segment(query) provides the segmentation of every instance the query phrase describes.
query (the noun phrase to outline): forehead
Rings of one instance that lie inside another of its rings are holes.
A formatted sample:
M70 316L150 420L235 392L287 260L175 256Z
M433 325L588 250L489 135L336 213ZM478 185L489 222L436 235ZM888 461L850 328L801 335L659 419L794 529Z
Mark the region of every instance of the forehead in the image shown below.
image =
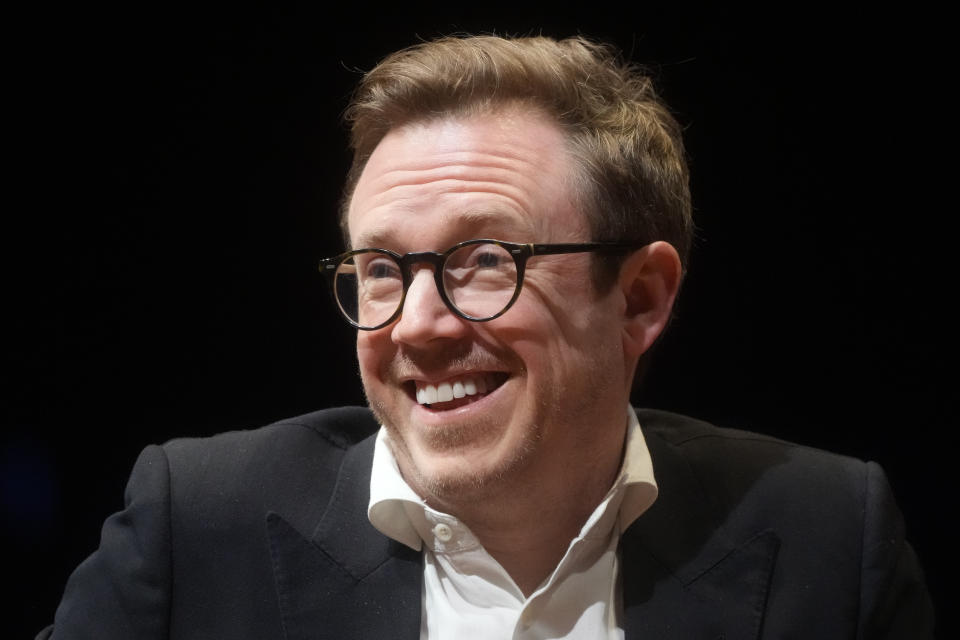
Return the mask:
M562 129L541 112L512 108L484 114L416 122L391 130L374 150L357 183L349 208L348 221L353 247L385 246L390 242L407 250L425 249L431 241L439 248L473 237L489 236L521 242L547 242L553 237L585 238L585 221L573 202L574 165Z

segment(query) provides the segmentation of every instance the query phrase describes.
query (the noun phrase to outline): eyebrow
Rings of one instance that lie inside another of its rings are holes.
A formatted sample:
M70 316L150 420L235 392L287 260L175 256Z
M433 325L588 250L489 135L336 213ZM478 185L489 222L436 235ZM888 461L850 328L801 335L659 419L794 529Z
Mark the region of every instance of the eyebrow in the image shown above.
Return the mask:
M508 231L515 234L520 228L518 216L507 213L501 209L475 209L451 214L444 214L441 224L447 227L457 226L467 230L478 229L487 226L494 226L501 223L507 223ZM366 231L358 237L356 242L351 242L353 249L382 247L387 249L395 236L394 228L388 225L380 225ZM510 240L510 238L497 237L501 240ZM459 241L473 238L464 238Z

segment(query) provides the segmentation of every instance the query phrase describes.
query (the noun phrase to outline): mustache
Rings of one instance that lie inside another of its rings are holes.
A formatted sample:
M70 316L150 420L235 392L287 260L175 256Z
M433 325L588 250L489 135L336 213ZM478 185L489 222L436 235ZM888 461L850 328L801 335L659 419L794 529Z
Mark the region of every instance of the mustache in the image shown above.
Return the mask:
M399 350L388 365L388 375L397 380L421 377L428 377L432 374L443 374L462 371L500 371L512 369L512 359L496 354L476 342L460 346L450 344L443 348L418 349L406 348Z

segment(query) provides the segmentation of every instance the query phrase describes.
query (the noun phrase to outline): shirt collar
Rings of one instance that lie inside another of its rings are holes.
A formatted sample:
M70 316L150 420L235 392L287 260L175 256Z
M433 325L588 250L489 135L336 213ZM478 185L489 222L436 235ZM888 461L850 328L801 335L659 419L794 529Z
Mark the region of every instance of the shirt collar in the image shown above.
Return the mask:
M373 526L385 535L416 550L420 550L422 541L406 511L405 504L426 508L426 504L410 487L402 477L394 455L388 441L390 436L382 425L376 437L372 467L370 485L370 500L368 508L368 517Z
M430 529L423 526L428 511L434 520L439 514L426 505L402 477L389 442L389 436L385 428L381 427L376 439L371 473L368 517L372 525L385 535L416 550L421 550L424 537L418 530L425 533ZM635 412L629 405L626 445L621 470L608 493L584 526L581 535L588 535L591 528L605 529L596 533L604 536L618 519L621 532L625 529L654 503L657 491L651 458Z

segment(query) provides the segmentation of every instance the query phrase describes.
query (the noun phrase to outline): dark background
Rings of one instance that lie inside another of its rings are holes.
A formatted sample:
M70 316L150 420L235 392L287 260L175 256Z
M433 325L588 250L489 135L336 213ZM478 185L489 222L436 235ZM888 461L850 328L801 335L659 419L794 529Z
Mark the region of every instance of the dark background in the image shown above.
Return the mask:
M452 11L423 7L266 10L138 4L137 8L51 9L13 16L6 76L8 180L2 237L5 311L4 423L0 453L4 549L12 550L13 619L31 634L50 621L69 572L97 546L100 523L122 505L122 486L141 447L172 438L254 426L326 406L363 403L352 347L354 333L334 315L315 267L317 259L341 250L334 214L348 158L339 116L360 73L390 51L436 35L463 32L582 34L615 43L629 59L647 64L686 130L699 232L677 320L661 345L639 402L880 462L890 477L936 600L944 601L957 489L947 473L956 404L951 353L953 280L949 249L956 206L943 194L955 153L948 137L947 73L938 26L945 18L915 7L897 14L783 5L774 13L639 6L557 14L556 6Z

